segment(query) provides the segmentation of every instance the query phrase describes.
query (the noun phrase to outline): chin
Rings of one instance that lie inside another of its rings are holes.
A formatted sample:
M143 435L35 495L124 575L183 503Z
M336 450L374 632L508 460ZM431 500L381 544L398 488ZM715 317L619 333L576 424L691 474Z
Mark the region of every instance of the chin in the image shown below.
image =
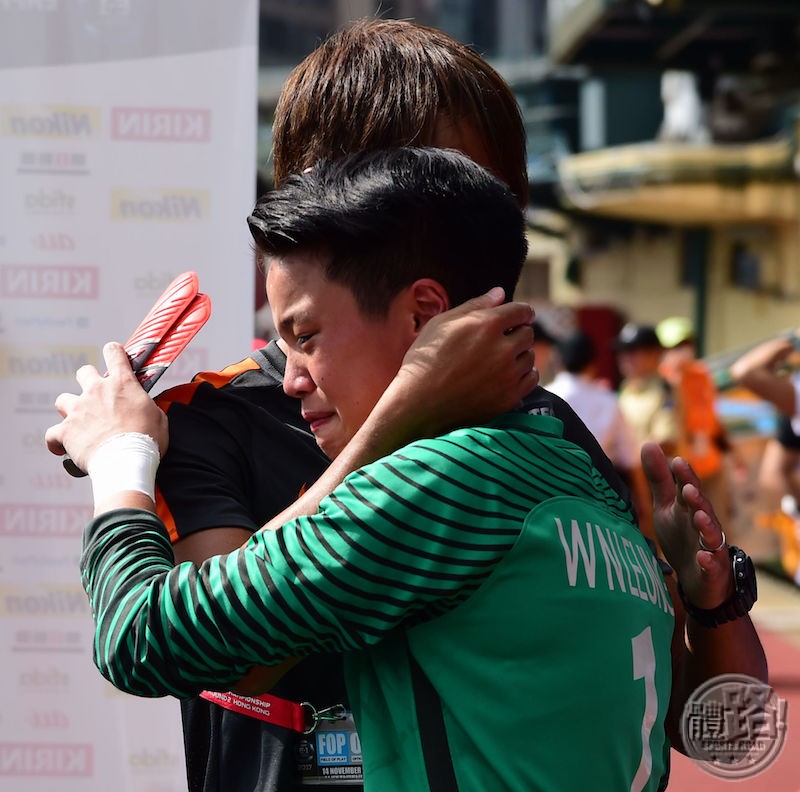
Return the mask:
M329 459L333 460L342 450L344 446L342 443L328 439L317 437L316 440L319 448Z
M338 436L316 437L317 443L319 447L328 458L332 460L336 458L343 450L352 436Z

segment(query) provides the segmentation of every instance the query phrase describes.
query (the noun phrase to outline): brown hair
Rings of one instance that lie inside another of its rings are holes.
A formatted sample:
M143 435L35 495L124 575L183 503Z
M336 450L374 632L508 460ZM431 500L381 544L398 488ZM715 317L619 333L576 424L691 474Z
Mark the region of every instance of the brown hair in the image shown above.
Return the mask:
M517 101L506 82L483 58L466 46L439 30L407 21L370 18L358 20L333 34L292 71L284 86L277 106L273 132L275 184L279 187L291 173L298 173L323 158L336 158L356 150L431 145L437 121L448 120L454 125L470 125L478 134L488 154L490 168L496 176L506 182L522 207L527 203L528 191L524 129Z

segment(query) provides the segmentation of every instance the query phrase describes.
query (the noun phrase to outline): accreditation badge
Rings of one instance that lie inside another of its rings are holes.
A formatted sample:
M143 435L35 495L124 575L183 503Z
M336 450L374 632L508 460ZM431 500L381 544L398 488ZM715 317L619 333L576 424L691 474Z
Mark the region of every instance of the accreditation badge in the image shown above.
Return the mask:
M361 743L351 713L346 710L338 720L320 720L312 733L299 735L295 745L295 756L297 764L297 776L302 787L326 785L354 786L363 784Z

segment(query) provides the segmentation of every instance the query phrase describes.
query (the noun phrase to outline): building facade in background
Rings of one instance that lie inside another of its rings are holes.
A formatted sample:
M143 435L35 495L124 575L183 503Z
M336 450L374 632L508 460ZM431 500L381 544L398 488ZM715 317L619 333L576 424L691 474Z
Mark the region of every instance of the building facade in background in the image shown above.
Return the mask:
M610 334L626 320L652 323L679 313L694 320L701 354L723 353L797 324L800 305L800 195L797 118L800 89L800 5L794 0L732 6L724 0L399 0L381 3L368 0L262 0L260 7L259 150L258 168L262 186L270 185L271 119L277 97L288 71L327 34L350 19L371 14L412 19L437 27L473 46L503 74L517 95L528 132L531 253L519 290L563 333L578 324Z

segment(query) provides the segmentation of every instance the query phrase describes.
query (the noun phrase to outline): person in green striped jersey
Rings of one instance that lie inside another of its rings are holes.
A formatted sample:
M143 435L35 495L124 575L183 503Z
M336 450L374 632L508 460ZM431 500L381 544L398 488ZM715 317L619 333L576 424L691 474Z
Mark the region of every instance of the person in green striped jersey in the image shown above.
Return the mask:
M666 722L672 687L673 604L657 562L620 495L611 488L582 449L563 439L558 419L519 411L431 438L420 423L418 440L348 475L312 515L295 517L273 531L261 531L241 550L203 563L174 565L169 537L152 510L152 479L166 435L164 423L137 391L121 346L107 346L108 378L87 366L77 376L85 394L56 403L66 420L47 431L48 448L65 448L93 479L97 517L87 529L81 571L97 624L94 660L111 683L138 696L184 695L232 687L253 667L319 651L344 651L350 696L364 748L365 788L377 790L657 789L666 768ZM450 308L499 285L511 296L526 252L523 218L509 190L475 163L452 151L396 148L321 163L262 200L250 223L258 246L270 259L267 289L287 352L285 390L298 398L321 447L339 464L352 437L374 431L376 453L386 449L373 415L404 409L398 421L419 420L419 407L400 398L436 352L424 336ZM696 487L676 503L663 457L650 457L658 507L715 549L721 530ZM530 377L530 317L511 302L502 320L489 327L506 343L520 343L520 378ZM720 598L725 580L680 579L688 595ZM691 567L675 552L681 575ZM673 465L679 480L691 474Z

